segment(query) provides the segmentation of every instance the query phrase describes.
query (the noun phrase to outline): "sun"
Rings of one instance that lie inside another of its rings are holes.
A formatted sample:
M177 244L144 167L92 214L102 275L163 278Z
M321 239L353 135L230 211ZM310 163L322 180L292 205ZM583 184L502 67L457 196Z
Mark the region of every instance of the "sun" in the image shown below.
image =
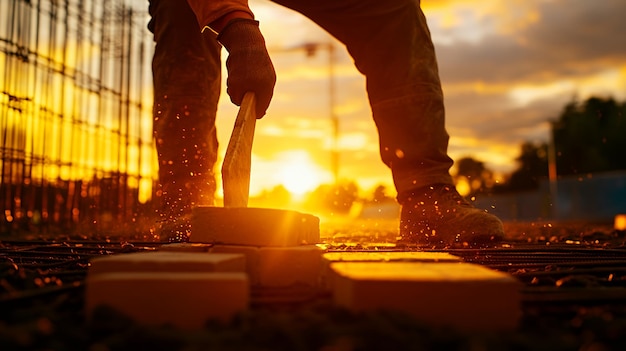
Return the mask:
M320 183L309 165L307 164L302 165L290 164L291 165L286 165L280 170L280 174L279 176L281 184L293 195L302 195L312 190L320 184Z
M318 166L310 157L309 153L303 150L283 152L280 156L280 160L277 172L277 178L282 185L294 196L301 196L313 190L320 185L330 180L329 173Z

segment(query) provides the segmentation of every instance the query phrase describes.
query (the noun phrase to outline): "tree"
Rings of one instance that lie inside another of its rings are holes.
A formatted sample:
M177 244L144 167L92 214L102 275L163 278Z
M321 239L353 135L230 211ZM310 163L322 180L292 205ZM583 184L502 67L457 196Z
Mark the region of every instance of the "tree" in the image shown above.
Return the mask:
M347 214L358 197L359 189L354 181L335 184L324 184L315 189L309 196L307 201L308 205L319 209L328 210L333 213L342 214Z
M382 203L393 200L393 198L388 196L386 193L387 189L384 185L379 185L374 189L372 197L372 202L377 203Z
M470 157L464 157L456 161L456 173L454 176L455 183L461 192L468 196L481 192L487 191L494 185L493 176L493 172L486 168L483 162Z
M547 159L548 145L545 143L535 144L530 142L526 142L521 145L520 155L515 159L518 163L518 167L510 176L506 185L506 190L513 191L519 191L536 189L539 185L540 179L548 177L548 157Z
M605 99L592 97L581 103L574 102L567 104L558 119L552 125L556 154L557 174L564 175L583 174L597 172L603 172L615 170L626 170L626 103L618 103L612 98Z

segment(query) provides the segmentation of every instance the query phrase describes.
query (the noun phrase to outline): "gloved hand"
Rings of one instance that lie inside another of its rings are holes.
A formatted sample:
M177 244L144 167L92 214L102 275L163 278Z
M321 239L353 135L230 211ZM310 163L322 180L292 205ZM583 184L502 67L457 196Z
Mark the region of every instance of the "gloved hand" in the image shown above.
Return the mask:
M276 74L266 48L264 39L259 29L258 21L250 19L234 19L225 26L217 37L218 41L226 48L229 53L226 63L228 72L227 85L227 91L233 103L239 106L246 92L251 91L255 93L257 100L256 112L259 119L264 116L272 98L276 79Z

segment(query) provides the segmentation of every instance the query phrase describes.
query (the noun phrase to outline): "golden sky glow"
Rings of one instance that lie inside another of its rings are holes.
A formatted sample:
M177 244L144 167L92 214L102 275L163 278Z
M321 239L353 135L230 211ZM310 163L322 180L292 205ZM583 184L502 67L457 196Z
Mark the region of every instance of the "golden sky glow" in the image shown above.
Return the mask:
M446 104L446 123L450 138L449 153L455 159L471 155L500 176L515 169L520 144L526 141L547 141L550 123L567 103L596 96L626 100L626 48L624 44L626 0L483 0L479 2L464 0L426 0L422 2L436 48ZM365 80L357 71L343 46L306 18L267 0L250 0L250 5L260 22L278 77L274 98L266 116L257 123L253 153L251 192L253 196L281 185L297 196L334 180L333 157L339 155L338 180L356 181L366 197L379 184L387 186L389 195L394 195L390 172L380 161L377 136L365 90ZM50 26L50 13L47 9L38 30L41 38L33 49L52 60L36 69L0 54L0 67L6 67L4 80L14 83L11 92L16 96L33 96L31 106L45 106L46 110L31 110L28 119L10 108L4 118L6 128L11 128L4 143L25 154L45 155L52 163L32 166L35 174L44 174L51 179L89 178L118 170L131 174L141 190L142 201L149 197L152 178L156 179L157 167L152 141L150 49L129 63L128 79L130 100L143 102L131 111L133 122L124 127L119 109L105 95L102 101L86 84L45 70L61 71L62 66L101 78L103 87L117 87L121 84L115 46L100 51L101 41L97 35L86 41L75 15L66 28L68 43L61 41L52 46L44 33ZM238 108L231 104L224 87L219 106L217 125L222 159ZM137 22L148 21L147 0L131 0L138 12ZM301 46L312 43L319 45L317 51L308 56ZM333 116L338 118L338 137L334 139ZM137 29L141 35L150 36L143 22ZM8 3L0 2L0 9L8 13ZM120 138L120 134L134 140L129 145ZM145 43L149 49L153 43L150 37ZM37 36L35 32L24 31L24 35ZM98 131L97 124L110 132ZM335 93L330 95L331 83Z
M500 173L509 172L515 168L515 158L523 141L547 141L549 120L557 117L562 107L574 98L584 99L592 95L626 98L626 46L616 33L623 33L626 27L616 14L626 12L626 3L620 0L607 0L600 3L583 0L523 0L509 1L487 0L477 3L464 0L431 0L422 2L437 51L446 102L448 132L451 136L449 152L453 158L472 156L484 162L488 168ZM289 187L304 189L304 185L289 185L286 174L306 180L307 188L329 180L331 151L333 144L328 92L329 82L328 50L322 47L312 58L293 48L308 42L336 45L333 71L337 94L333 110L339 119L340 178L356 180L367 193L377 184L384 184L393 189L389 170L379 161L377 132L372 121L362 76L357 72L344 48L317 26L302 16L265 0L251 0L250 5L260 21L278 76L274 99L266 117L257 124L253 166L253 193L280 182ZM236 110L224 95L219 107L218 129L223 150Z

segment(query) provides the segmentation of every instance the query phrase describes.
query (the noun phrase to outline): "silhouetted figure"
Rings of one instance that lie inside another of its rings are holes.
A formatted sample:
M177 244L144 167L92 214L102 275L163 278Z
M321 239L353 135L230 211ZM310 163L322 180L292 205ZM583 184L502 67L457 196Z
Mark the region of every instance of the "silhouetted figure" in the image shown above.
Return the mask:
M434 47L418 0L315 0L276 0L275 2L299 12L311 19L344 44L352 57L358 70L366 76L366 86L372 112L380 137L380 151L383 162L390 167L402 209L400 224L401 242L409 245L436 246L465 242L472 244L498 241L503 235L502 224L498 218L473 207L457 193L448 170L453 163L447 153L449 137L444 126L444 104ZM233 103L239 105L246 91L256 92L258 119L263 116L271 100L276 77L263 37L246 0L150 0L150 13L152 17L149 27L154 34L156 49L153 62L154 84L154 128L160 169L159 174L164 204L163 218L168 235L184 239L188 233L188 215L192 205L212 204L215 185L213 169L217 153L215 115L220 89L220 43L227 49L227 91Z

